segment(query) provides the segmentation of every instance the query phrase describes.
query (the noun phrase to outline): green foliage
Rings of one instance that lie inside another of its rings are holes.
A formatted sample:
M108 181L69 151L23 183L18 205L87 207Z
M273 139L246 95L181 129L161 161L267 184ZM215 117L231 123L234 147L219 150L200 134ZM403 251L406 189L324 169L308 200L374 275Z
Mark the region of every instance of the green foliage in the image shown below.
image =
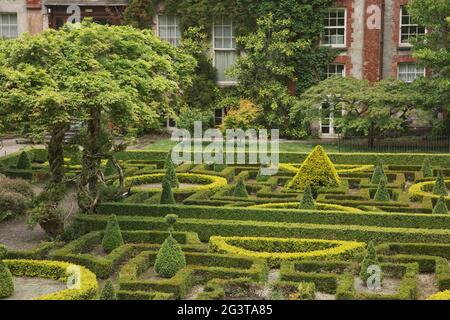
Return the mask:
M443 196L448 196L448 193L444 179L444 177L442 171L439 171L438 174L436 181L433 188L433 194Z
M433 210L433 214L448 214L449 211L447 205L446 206L446 201L444 196L441 196L437 202Z
M132 26L136 28L144 29L148 28L153 24L153 20L155 13L154 1L150 0L130 0L127 7L123 13L124 23Z
M124 243L121 231L118 223L117 218L115 215L111 215L108 220L108 221L104 234L102 242L102 246L104 250L106 253L110 253L115 249L116 249L124 244Z
M169 228L169 230L171 233L174 229L174 226L176 223L178 219L178 216L174 214L170 214L165 216L166 224L167 224Z
M386 202L390 201L390 194L387 188L386 187L387 182L386 178L382 178L379 183L378 188L374 197L374 201L381 202Z
M322 187L336 187L339 185L340 181L339 177L335 168L322 146L317 146L308 156L302 165L298 173L288 185L287 188L295 190L303 190L308 186L315 189Z
M115 291L113 284L111 280L107 280L103 288L101 293L100 300L117 300L116 294Z
M387 179L387 177L385 173L383 164L381 161L377 161L377 163L371 179L371 184L373 184L378 185L383 179Z
M158 252L155 263L155 272L161 276L165 278L172 278L179 271L186 266L186 260L183 252L177 241L170 235L165 241Z
M307 283L303 282L299 284L298 289L299 300L315 300L316 296L315 294L316 288L314 283Z
M379 261L377 256L375 247L373 242L371 240L368 245L368 250L367 254L362 262L361 266L360 277L365 283L371 275L372 274L368 273L368 268L373 265L379 265Z
M166 158L164 168L166 171L163 180L168 181L171 187L174 188L179 188L179 182L177 178L175 166L172 160L172 152L169 152Z
M227 114L224 119L222 127L223 130L232 129L241 129L245 131L249 129L257 129L258 125L256 120L261 116L261 110L250 101L246 100L241 100L239 107L231 109Z
M430 111L416 108L421 102L423 97L416 89L403 81L391 79L385 80L372 84L368 81L349 77L342 78L338 77L332 77L310 88L301 95L299 104L291 109L291 118L296 119L305 114L308 121L319 120L323 116L321 107L325 104L331 107L340 114L342 109L342 117L336 117L336 123L344 135L353 135L373 137L379 136L388 131L404 132L410 124L409 115L419 113L423 119Z
M425 178L431 178L435 175L434 174L430 161L428 157L426 157L423 163L421 170Z
M31 169L31 161L29 157L27 152L23 151L20 155L18 160L16 168L19 169Z
M312 210L316 209L315 204L314 198L312 192L311 187L308 185L305 189L302 200L300 205L300 209L307 210Z
M182 107L180 110L177 123L177 128L184 129L188 130L191 134L194 132L194 128L195 122L202 122L202 127L204 131L212 127L212 122L214 115L212 111L208 110L204 111L205 110L195 108L187 107Z
M244 181L245 180L241 177L240 177L234 189L233 197L243 198L247 198L249 197Z
M0 298L5 298L11 296L14 292L14 286L12 277L11 273L7 267L0 261Z
M162 184L162 191L160 200L160 204L172 204L172 205L176 204L176 203L172 190L172 188L169 181L167 179L163 179Z
M114 162L110 159L108 159L108 160L105 167L104 171L104 175L107 177L117 174L117 170L113 163Z
M18 179L0 178L0 222L8 217L14 217L18 215L26 214L35 197L34 192L30 183L24 180Z

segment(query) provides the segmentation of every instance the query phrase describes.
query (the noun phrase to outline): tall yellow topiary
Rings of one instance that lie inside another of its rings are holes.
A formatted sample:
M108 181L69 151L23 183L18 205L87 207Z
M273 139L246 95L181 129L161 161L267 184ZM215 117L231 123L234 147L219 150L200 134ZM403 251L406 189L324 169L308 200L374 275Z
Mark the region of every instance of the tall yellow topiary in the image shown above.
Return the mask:
M300 168L297 174L286 188L300 191L305 189L309 184L314 189L321 187L337 187L341 182L334 165L326 153L322 146L317 146L309 155Z

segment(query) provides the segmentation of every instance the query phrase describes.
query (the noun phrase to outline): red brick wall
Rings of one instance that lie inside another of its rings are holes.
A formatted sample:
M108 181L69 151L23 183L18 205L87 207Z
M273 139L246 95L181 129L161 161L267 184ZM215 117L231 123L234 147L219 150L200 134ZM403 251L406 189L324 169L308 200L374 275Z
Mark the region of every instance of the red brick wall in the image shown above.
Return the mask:
M353 25L354 11L353 0L336 0L336 7L342 8L346 8L347 13L346 30L346 50L343 50L341 54L335 59L334 63L344 64L345 68L346 76L352 76L353 64L351 58L347 50L352 46L353 42Z
M364 38L363 61L363 78L372 82L379 81L381 78L382 56L382 37L383 39L381 20L382 22L382 11L384 0L366 0L364 9L365 13L364 22ZM372 26L368 27L368 22L371 17L377 13L368 11L368 10L371 5L375 5L382 10L380 10L381 15L374 18L380 20L380 28Z

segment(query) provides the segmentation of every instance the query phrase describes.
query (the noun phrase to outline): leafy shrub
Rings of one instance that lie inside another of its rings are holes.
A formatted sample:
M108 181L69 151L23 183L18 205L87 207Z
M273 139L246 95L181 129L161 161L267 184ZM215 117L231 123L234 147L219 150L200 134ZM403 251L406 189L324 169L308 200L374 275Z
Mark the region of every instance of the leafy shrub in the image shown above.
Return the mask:
M380 161L379 160L375 167L375 169L372 176L371 181L372 184L378 185L383 178L387 178L384 170L383 163Z
M17 179L1 178L0 176L0 190L3 191L8 191L21 194L22 195L28 199L31 200L34 198L35 194L32 187L31 183L25 180L21 179Z
M174 188L179 188L179 182L177 178L175 167L171 157L172 152L169 152L166 159L164 169L165 167L166 172L164 178L166 180L169 182L171 187Z
M195 122L201 122L203 130L206 130L210 128L212 124L212 119L214 118L214 114L209 110L203 110L195 108L182 107L180 110L177 123L178 128L187 130L192 133L194 132L194 128Z
M236 187L234 189L233 197L244 198L248 198L249 196L246 187L244 183L244 180L241 176L238 180Z
M118 223L117 218L115 215L111 215L109 218L107 225L102 242L102 246L105 252L110 253L115 249L123 245L124 243L120 228Z
M28 200L22 195L18 193L9 191L5 191L1 190L0 193L0 221L4 220L7 217L26 214L28 207Z
M162 186L162 191L160 200L160 204L176 204L176 203L172 190L170 183L167 179L163 179Z
M108 280L105 284L103 288L101 293L100 300L117 300L116 294L115 291L113 284L111 280Z
M23 169L28 170L32 168L31 161L29 157L27 152L23 151L20 155L18 160L16 168L19 169Z
M308 185L305 190L303 196L300 206L300 209L307 210L312 210L316 209L315 202L312 193L311 187Z
M166 215L165 219L167 224L169 228L169 230L171 233L174 229L174 226L176 223L178 219L178 216L174 214L168 214L170 215Z
M446 204L446 200L445 200L444 196L441 196L437 202L433 210L433 214L448 214L448 208Z
M179 271L186 266L186 260L183 252L177 241L170 235L165 241L158 252L156 259L154 268L156 273L165 278L172 278Z
M340 182L336 169L324 150L322 146L318 146L308 155L294 179L286 186L290 189L299 190L304 190L309 185L311 188L316 189L320 187L337 187Z
M254 129L258 128L257 119L260 115L261 110L249 100L241 100L238 108L231 109L225 117L223 121L222 130L233 129L241 129L245 131L249 129Z
M427 157L426 157L423 163L421 170L425 178L431 178L435 175L434 174L430 161L431 160Z
M377 256L375 247L372 241L371 241L368 246L368 250L367 254L362 262L361 266L360 277L364 282L366 282L372 274L368 273L368 270L370 266L375 265L379 265L379 261Z
M448 194L448 192L445 184L444 177L442 171L439 171L436 182L435 183L433 189L433 194L441 196L447 196Z
M379 183L379 185L375 195L374 200L378 202L386 202L390 201L390 194L387 188L386 187L387 180L384 178L382 178Z

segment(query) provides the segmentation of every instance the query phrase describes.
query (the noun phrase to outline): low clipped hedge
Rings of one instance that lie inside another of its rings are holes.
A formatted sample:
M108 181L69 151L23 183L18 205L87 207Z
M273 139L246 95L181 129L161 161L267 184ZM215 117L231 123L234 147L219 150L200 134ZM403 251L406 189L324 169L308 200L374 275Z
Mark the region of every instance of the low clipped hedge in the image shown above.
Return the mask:
M285 238L279 239L275 238L247 237L224 237L214 236L210 238L209 252L214 252L232 254L248 257L266 259L270 267L278 267L284 261L288 261L306 259L330 259L334 258L351 259L358 253L364 251L365 247L365 243L342 241L336 241L313 239L293 239Z
M69 275L67 271L71 269L80 271L80 278L79 280L80 288L67 289L54 293L38 297L36 300L92 300L96 298L98 288L96 276L90 271L83 267L64 262L27 260L5 260L3 261L14 276L25 277L36 277L54 279L62 282L66 282Z
M439 199L441 197L438 195L433 194L432 189L435 183L435 181L429 181L427 182L423 182L415 184L411 186L408 192L411 201L421 201L425 198L429 198L435 200ZM450 196L446 196L448 197L444 197L446 201L448 206L450 206ZM450 180L446 179L445 183L448 189L450 186Z
M391 228L353 225L331 225L270 222L248 221L224 220L184 219L179 219L176 228L180 231L191 231L197 233L201 241L207 242L211 236L248 236L306 238L316 238L367 242L372 240L376 243L391 242L423 242L446 243L450 242L450 230L440 229ZM121 230L133 230L150 229L159 230L165 227L165 220L161 218L154 218L126 216L118 217ZM107 216L97 215L78 215L76 220L86 231L101 230L106 226Z
M331 224L346 225L354 225L388 227L444 229L450 229L450 215L431 215L402 213L362 212L321 211L313 210L308 211L291 209L278 209L234 208L203 206L186 206L178 205L174 206L160 205L127 204L121 203L105 203L99 205L97 212L101 215L106 215L115 214L119 216L165 217L168 214L175 214L184 219L233 220L296 223Z
M177 174L178 182L184 183L201 184L201 186L196 186L181 188L178 190L191 191L216 190L229 184L225 178L214 176L208 175L194 174L190 173L188 174ZM125 181L126 184L132 186L132 190L135 192L156 191L161 191L161 188L146 188L139 185L142 185L152 183L160 183L164 177L164 174L151 174L138 176L134 176L126 178Z
M170 279L152 280L145 280L139 278L141 274L154 265L157 253L156 251L144 251L131 260L123 266L119 273L120 290L133 291L152 291L170 293L174 295L175 299L182 299L196 283L203 282L218 278L221 279L249 278L255 281L261 281L266 279L268 270L266 264L261 260L257 260L229 255L223 255L199 253L192 253L186 252L185 255L188 266L178 272L175 276Z

